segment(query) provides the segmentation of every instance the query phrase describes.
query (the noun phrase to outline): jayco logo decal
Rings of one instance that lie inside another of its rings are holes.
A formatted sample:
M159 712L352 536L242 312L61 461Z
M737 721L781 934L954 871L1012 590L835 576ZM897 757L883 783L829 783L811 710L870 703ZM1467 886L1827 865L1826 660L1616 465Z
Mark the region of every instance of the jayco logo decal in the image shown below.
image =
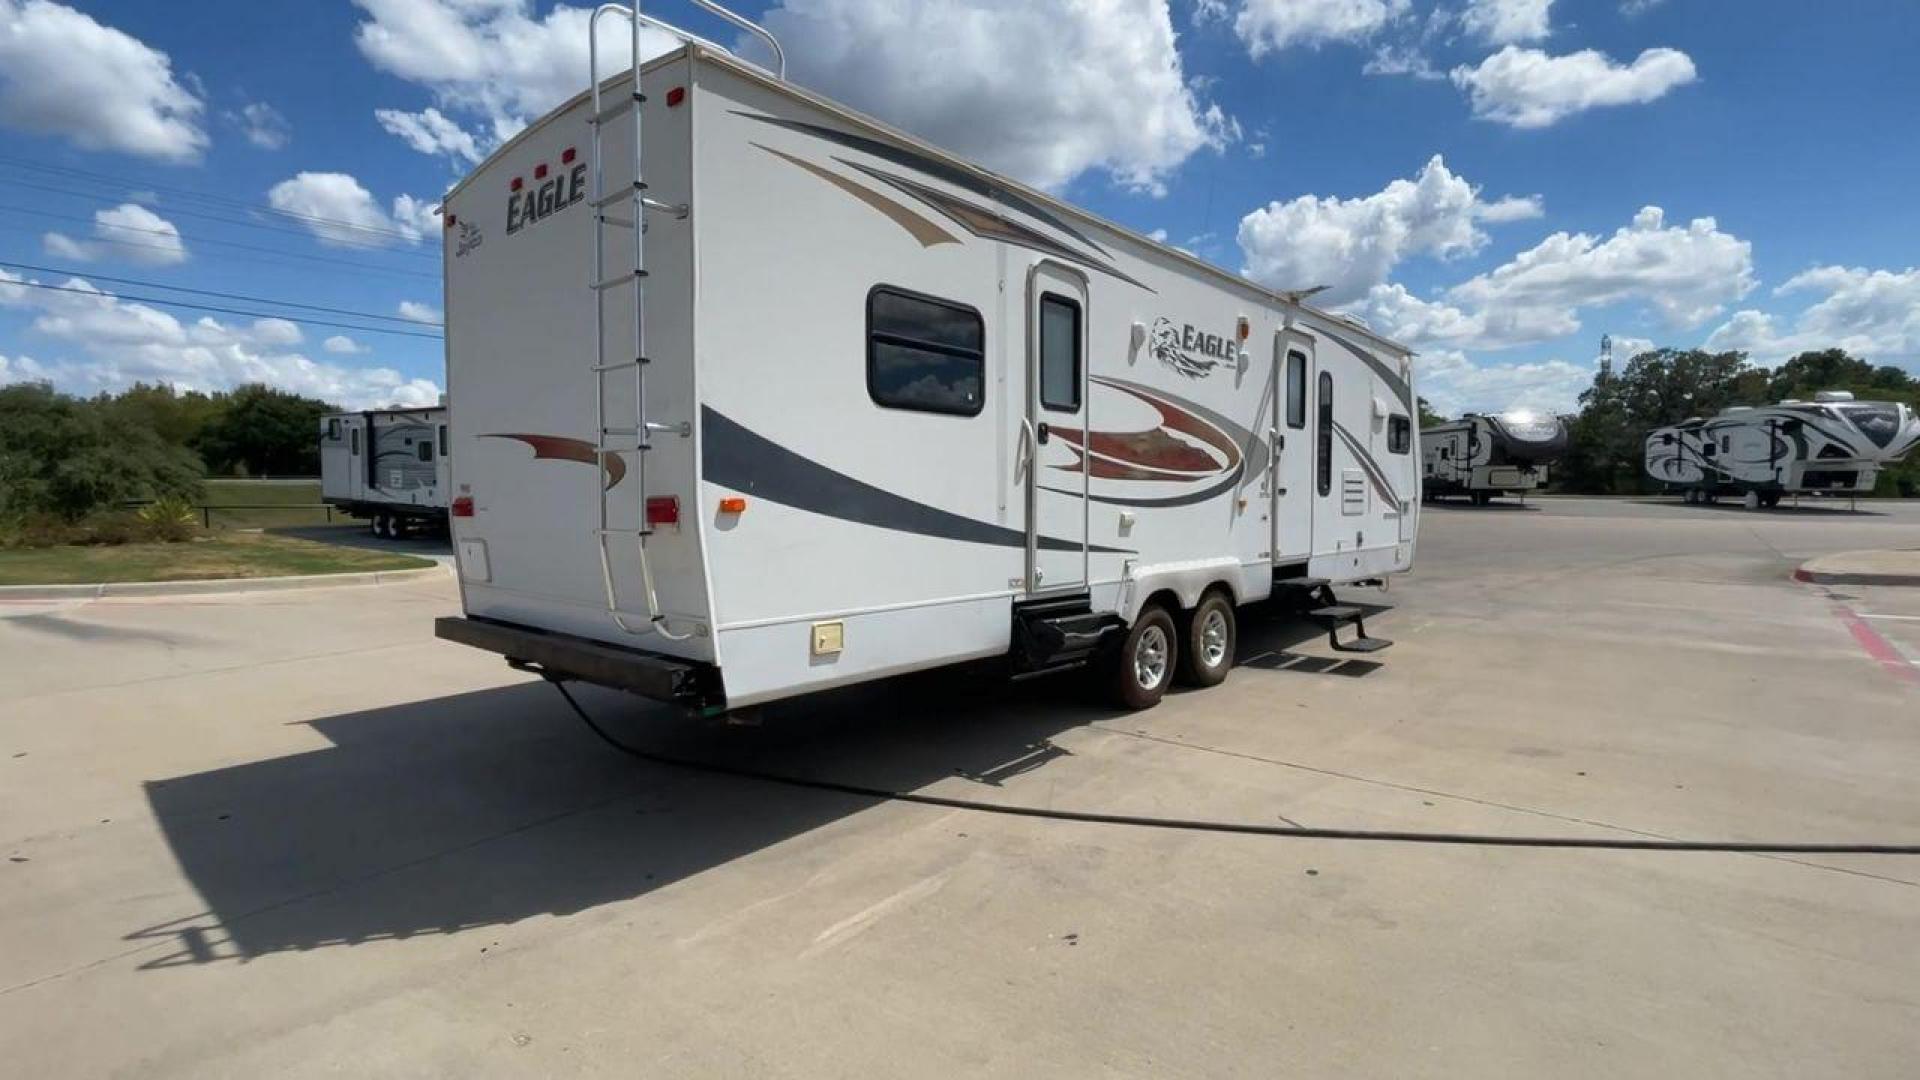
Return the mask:
M1149 348L1153 356L1172 371L1189 378L1200 378L1209 375L1224 362L1232 359L1235 354L1232 339L1201 331L1191 324L1176 326L1168 318L1156 318L1149 340Z

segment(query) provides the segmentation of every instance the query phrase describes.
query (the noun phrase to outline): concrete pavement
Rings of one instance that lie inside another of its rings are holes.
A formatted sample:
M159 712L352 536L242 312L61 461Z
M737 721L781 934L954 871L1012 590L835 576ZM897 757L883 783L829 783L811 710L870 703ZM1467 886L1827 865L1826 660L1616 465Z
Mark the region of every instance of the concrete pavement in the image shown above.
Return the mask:
M552 693L487 656L431 639L431 618L457 606L448 581L367 589L0 606L0 906L0 1057L22 1074L252 1076L271 1074L1518 1076L1908 1074L1920 1043L1920 860L1495 850L1205 836L1010 819L853 799L637 765L594 742ZM674 753L975 798L1115 811L1343 826L1500 832L1920 842L1920 687L1900 672L1920 656L1920 593L1793 583L1793 567L1828 551L1920 545L1920 507L1858 516L1556 500L1522 509L1426 508L1417 573L1396 583L1369 628L1399 644L1368 662L1335 660L1313 629L1272 617L1243 626L1242 664L1225 685L1134 715L1088 707L1071 680L1003 686L936 674L775 708L758 728L675 720L618 696L589 691L587 704L633 739Z

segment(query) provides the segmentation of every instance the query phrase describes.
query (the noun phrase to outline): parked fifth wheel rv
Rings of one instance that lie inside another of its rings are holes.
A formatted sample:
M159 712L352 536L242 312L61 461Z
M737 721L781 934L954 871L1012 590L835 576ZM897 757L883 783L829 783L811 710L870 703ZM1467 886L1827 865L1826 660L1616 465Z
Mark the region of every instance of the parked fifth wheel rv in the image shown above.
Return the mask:
M320 421L321 500L369 521L375 535L397 538L413 527L445 527L449 485L449 449L448 410L443 407L411 409L389 409L327 414Z
M1558 417L1517 411L1493 415L1466 414L1458 420L1421 430L1423 493L1430 498L1461 494L1482 506L1501 493L1524 493L1546 485L1550 466L1565 453L1568 443L1568 426Z
M1694 418L1650 432L1645 443L1645 467L1651 477L1683 492L1687 502L1712 502L1722 495L1741 495L1749 508L1777 505L1783 494L1810 492L1853 495L1872 491L1880 468L1903 460L1920 442L1920 418L1904 402L1856 401L1849 391L1821 391L1812 402L1788 400L1772 406L1727 408L1711 419Z
M1418 508L1410 354L1401 346L960 160L697 40L641 70L600 82L506 143L444 199L447 350L456 488L452 519L465 616L440 620L440 636L504 654L518 665L718 711L961 661L1001 657L1028 671L1096 662L1124 704L1151 706L1177 672L1198 685L1219 682L1233 663L1237 607L1291 583L1329 603L1332 585L1379 581L1412 565ZM1331 605L1319 613L1330 629L1360 611Z

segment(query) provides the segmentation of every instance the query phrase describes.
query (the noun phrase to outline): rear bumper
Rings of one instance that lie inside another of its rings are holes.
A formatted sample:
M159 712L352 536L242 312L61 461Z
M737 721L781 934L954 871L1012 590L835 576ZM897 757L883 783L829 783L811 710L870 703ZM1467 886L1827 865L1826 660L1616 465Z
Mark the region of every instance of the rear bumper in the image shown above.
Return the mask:
M500 654L516 665L536 667L542 674L585 681L662 701L697 708L724 707L724 696L718 670L711 665L608 644L568 635L483 618L450 616L435 619L436 637Z

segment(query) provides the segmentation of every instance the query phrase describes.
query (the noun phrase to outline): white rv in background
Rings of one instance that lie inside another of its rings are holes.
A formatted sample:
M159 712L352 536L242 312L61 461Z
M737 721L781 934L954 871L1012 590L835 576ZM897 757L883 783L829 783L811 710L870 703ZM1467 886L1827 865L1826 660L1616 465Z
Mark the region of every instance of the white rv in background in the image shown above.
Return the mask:
M1881 467L1901 461L1920 443L1920 419L1904 402L1856 401L1849 391L1821 391L1812 402L1788 400L1772 406L1727 408L1711 419L1694 418L1649 433L1644 447L1647 475L1684 494L1686 502L1712 502L1722 495L1741 495L1749 508L1777 505L1783 495L1810 492L1855 495L1873 490Z
M444 527L448 509L450 437L446 407L414 409L389 409L328 414L320 421L320 448L322 501L369 521L375 535L397 538L413 527Z
M1457 494L1467 496L1477 505L1485 505L1501 493L1523 494L1547 484L1550 466L1566 452L1569 436L1565 421L1555 416L1516 411L1497 415L1466 414L1458 420L1421 430L1423 494L1430 499Z
M1206 686L1233 665L1237 607L1289 586L1316 597L1329 634L1361 613L1330 602L1333 585L1379 581L1412 566L1418 510L1411 355L1401 346L953 157L696 40L645 65L638 90L624 72L527 127L444 199L448 371L456 486L452 520L465 616L439 620L439 636L503 654L519 665L718 711L955 662L1004 657L1028 672L1097 662L1120 702L1151 706L1177 674Z

